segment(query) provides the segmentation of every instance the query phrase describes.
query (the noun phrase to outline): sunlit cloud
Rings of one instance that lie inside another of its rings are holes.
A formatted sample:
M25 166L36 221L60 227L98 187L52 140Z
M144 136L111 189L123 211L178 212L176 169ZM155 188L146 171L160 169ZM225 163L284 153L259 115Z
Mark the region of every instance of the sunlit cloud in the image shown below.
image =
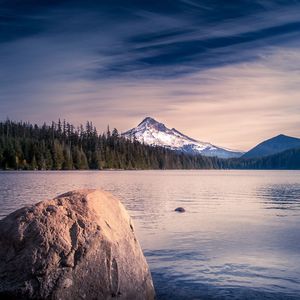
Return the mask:
M4 2L0 9L0 103L0 118L10 118L41 123L52 119L65 118L77 124L91 119L101 132L109 124L122 131L127 130L149 115L195 138L232 148L246 150L263 139L282 133L299 136L300 90L299 86L300 44L300 4L296 1L284 5L277 1L256 1L222 5L208 1L182 1L155 4L128 2L126 6L122 1L105 2L58 1L54 4L31 1L17 4L13 1Z

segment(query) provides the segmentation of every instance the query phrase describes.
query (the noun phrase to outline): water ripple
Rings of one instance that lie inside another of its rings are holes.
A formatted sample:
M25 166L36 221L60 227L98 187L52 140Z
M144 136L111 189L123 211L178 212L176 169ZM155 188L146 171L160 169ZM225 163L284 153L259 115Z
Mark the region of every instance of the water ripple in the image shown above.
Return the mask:
M101 188L111 192L119 197L134 219L136 231L151 269L155 286L159 300L170 299L223 299L250 300L254 299L299 300L300 290L300 172L278 171L147 171L125 172L73 171L75 172L0 172L0 219L16 209L57 195L69 190L80 188ZM177 214L173 209L182 205L187 211L183 214Z

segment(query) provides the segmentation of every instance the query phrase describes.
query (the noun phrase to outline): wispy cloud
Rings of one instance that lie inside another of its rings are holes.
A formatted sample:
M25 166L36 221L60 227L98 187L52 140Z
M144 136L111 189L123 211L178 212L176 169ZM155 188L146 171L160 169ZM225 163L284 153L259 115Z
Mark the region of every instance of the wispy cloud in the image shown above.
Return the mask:
M299 95L300 1L291 2L260 0L253 1L243 0L230 2L181 0L174 1L58 1L0 0L0 118L10 117L42 122L64 116L77 123L91 118L101 129L109 123L124 130L138 122L146 115L152 115L185 132L194 137L230 147L245 149L262 139L281 132L298 136Z

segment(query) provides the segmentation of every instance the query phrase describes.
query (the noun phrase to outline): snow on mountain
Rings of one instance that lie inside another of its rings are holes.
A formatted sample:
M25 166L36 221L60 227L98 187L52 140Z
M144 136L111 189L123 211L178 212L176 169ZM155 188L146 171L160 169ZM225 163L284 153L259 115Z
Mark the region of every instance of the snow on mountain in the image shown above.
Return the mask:
M147 117L136 127L126 132L121 135L129 139L135 139L142 143L144 143L153 146L160 146L168 148L172 150L181 151L188 153L195 154L201 154L207 156L216 156L222 158L226 158L239 157L244 153L237 151L219 147L206 142L199 141L191 138L185 135L178 131L174 128L170 129L166 127L163 123L160 123L150 117Z

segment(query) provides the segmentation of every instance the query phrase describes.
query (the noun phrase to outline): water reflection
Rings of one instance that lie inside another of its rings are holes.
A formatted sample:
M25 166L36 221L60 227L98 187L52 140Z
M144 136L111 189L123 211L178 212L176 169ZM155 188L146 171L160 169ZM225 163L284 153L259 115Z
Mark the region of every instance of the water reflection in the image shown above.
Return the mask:
M300 172L274 171L165 171L107 172L0 172L0 218L22 206L36 202L46 198L51 198L66 191L81 188L102 188L113 193L120 198L134 219L136 231L150 266L159 299L299 299L300 291ZM187 210L184 214L174 214L174 208L182 206Z
M264 209L285 210L300 210L300 184L268 184L257 189L257 193L258 197L263 199L262 203L264 204Z

